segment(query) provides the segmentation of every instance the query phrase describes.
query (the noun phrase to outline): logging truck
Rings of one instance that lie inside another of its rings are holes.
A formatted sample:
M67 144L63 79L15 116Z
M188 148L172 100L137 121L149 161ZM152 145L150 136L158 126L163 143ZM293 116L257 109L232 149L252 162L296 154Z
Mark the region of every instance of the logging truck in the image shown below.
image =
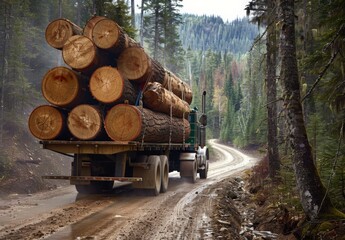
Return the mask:
M48 140L40 141L44 149L48 149L71 157L73 158L71 170L71 176L42 176L46 179L67 179L74 185L79 193L96 193L113 190L114 182L131 182L134 188L146 189L155 195L166 192L168 188L169 178L169 172L175 171L179 172L181 177L195 183L198 172L201 179L207 179L209 154L205 141L206 115L203 110L200 117L197 109L192 109L189 115L189 121L191 128L191 132L189 138L183 143L160 143L132 141L131 142L115 141L80 141ZM205 91L203 97L203 108L204 110Z
M205 143L207 118L205 112L205 91L202 96L202 110L200 114L197 108L191 109L192 92L188 84L150 57L140 45L127 35L116 22L101 16L94 16L87 23L83 29L67 19L58 19L51 22L46 28L45 37L48 44L54 48L60 50L66 66L58 66L49 70L42 79L42 94L49 104L38 106L31 112L28 123L30 132L38 139L44 148L72 157L71 176L42 176L46 179L65 179L70 181L80 193L100 192L112 190L115 182L130 182L134 188L148 189L156 195L167 191L169 180L169 172L178 171L181 176L195 183L198 173L202 179L207 178L209 153Z

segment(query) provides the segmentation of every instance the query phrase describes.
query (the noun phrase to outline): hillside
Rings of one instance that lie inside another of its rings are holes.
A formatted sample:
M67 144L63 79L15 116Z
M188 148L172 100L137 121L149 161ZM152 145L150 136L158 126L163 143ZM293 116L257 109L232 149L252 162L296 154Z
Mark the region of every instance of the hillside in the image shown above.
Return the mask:
M179 32L184 49L199 50L227 51L236 54L243 54L248 51L254 39L258 34L258 29L256 25L249 23L248 19L244 18L235 20L231 22L224 22L221 17L209 16L199 16L187 14L183 14L182 19L183 23L181 24Z

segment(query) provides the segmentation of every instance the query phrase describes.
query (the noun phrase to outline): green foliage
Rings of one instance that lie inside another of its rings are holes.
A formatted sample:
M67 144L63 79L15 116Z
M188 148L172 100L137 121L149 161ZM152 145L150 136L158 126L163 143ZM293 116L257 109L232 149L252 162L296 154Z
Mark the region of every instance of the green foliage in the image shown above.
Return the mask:
M234 54L243 54L247 52L258 33L257 27L249 22L246 18L241 19L237 19L229 23L228 22L224 23L220 17L211 16L199 16L187 14L184 14L182 20L184 24L181 25L180 34L184 48L190 48L194 50L205 50L209 49L216 52L230 51Z
M119 0L114 3L109 3L105 5L105 7L104 12L105 10L104 16L105 16L117 22L131 38L136 38L136 30L134 26L132 26L131 20L132 18L129 11L129 7L127 5L124 0Z

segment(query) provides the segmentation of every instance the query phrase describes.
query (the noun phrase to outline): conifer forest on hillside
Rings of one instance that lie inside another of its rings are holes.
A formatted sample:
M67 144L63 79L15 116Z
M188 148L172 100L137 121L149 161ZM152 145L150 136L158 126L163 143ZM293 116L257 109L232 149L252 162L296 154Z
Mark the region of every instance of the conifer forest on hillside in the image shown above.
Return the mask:
M228 22L217 16L202 16L179 13L184 0L143 0L138 11L132 7L135 1L79 0L0 0L0 121L0 145L7 146L34 140L27 129L28 116L34 107L45 102L40 93L42 76L52 67L65 64L56 50L51 48L45 41L45 30L48 23L58 18L67 18L79 26L84 26L89 18L95 14L113 19L155 59L191 86L193 93L192 107L201 108L201 96L203 91L207 91L206 112L208 117L207 138L215 138L241 149L256 149L265 152L267 163L267 170L265 177L277 183L280 197L304 213L307 219L311 220L327 218L344 220L345 204L345 0L280 0L276 1L258 0L248 0L247 17ZM11 153L2 147L0 151L0 179L7 176L13 167Z

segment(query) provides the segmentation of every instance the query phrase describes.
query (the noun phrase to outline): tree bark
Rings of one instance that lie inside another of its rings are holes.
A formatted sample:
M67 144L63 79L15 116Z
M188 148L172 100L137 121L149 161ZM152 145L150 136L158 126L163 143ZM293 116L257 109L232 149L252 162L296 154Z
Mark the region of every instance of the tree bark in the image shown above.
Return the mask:
M276 26L275 21L276 17L275 10L275 5L274 1L268 1L268 17L267 15L268 20L266 46L267 50L266 65L266 77L267 85L266 83L267 93L267 106L268 122L267 120L268 128L267 136L268 150L269 172L271 178L275 179L280 169L280 163L278 147L277 130L277 104L276 100L277 96L276 75L276 66L277 52L276 47L277 43L276 38Z
M105 140L104 136L105 136L104 132L103 127L102 115L99 109L95 106L84 104L76 107L72 109L68 116L67 122L68 128L72 135L78 139L83 140L95 140L93 139Z
M92 73L96 68L107 65L115 65L115 60L113 64L112 63L110 56L106 53L99 51L92 41L88 38L84 36L78 35L70 37L64 46L62 52L63 58L66 64L72 68L83 73L88 75Z
M131 82L124 78L123 78L118 69L112 67L106 66L97 69L91 76L89 85L91 93L94 97L94 98L103 103L108 104L123 103L127 100L129 104L135 104L137 96L138 96L138 92L135 86L133 86Z
M321 181L314 163L311 147L308 140L303 115L301 101L296 54L294 12L294 0L279 0L279 17L281 29L280 50L282 62L281 71L281 80L284 93L284 103L287 116L287 121L289 129L290 142L293 153L293 166L300 198L302 206L308 218L313 219L317 218L320 213L328 213L330 209L333 209L331 202Z
M82 28L81 28L69 20L67 19L62 18L52 21L47 27L45 33L45 37L48 44L53 47L61 50L66 42L69 38L75 35L81 35L83 31Z
M157 143L180 143L184 142L188 139L190 132L190 127L189 122L185 119L171 117L165 114L154 112L148 109L136 107L136 106L124 104L119 104L110 109L107 114L105 120L105 128L109 137L115 141L139 141Z
M43 105L34 109L30 114L28 123L29 129L33 136L39 139L44 140L50 140L62 138L67 138L68 136L66 129L66 113L60 110L55 107L47 105Z
M42 83L42 93L46 100L50 103L57 106L68 108L72 108L81 103L91 102L92 100L91 96L88 89L88 79L75 72L72 70L65 67L55 67L47 72L43 78Z
M193 95L190 86L177 77L176 75L171 72L166 70L164 80L162 84L163 87L171 91L181 99L185 101L189 104L191 104Z
M173 93L162 87L161 83L153 82L154 83L149 83L143 95L143 100L144 106L154 111L164 113L170 115L170 114L175 117L188 119L190 109L189 104L178 97Z

